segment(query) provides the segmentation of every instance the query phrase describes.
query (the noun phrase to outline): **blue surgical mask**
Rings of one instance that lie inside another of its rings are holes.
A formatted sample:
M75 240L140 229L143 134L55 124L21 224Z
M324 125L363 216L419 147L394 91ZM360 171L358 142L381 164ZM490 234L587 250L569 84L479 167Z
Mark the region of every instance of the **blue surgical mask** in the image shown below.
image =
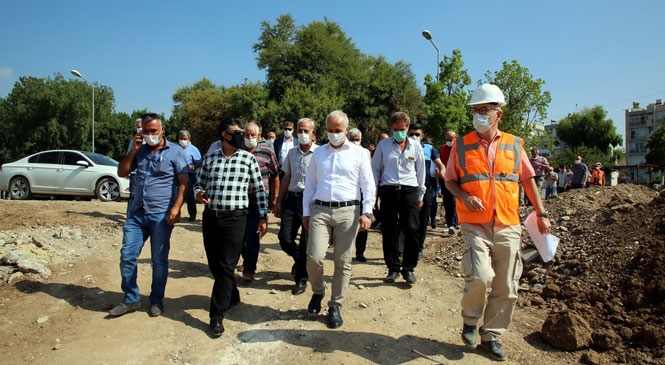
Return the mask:
M394 140L398 142L402 142L407 136L407 131L405 130L401 131L392 131Z

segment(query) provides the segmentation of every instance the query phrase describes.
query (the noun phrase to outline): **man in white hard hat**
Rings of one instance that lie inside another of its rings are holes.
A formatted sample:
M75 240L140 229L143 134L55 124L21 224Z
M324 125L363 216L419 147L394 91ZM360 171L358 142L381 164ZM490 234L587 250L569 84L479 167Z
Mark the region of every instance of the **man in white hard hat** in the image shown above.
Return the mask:
M461 302L463 321L462 340L468 347L476 348L480 333L481 345L493 359L502 361L506 359L506 354L498 340L510 323L518 293L518 283L522 270L520 248L521 228L519 214L519 185L522 184L538 215L537 223L540 233L547 233L552 229L548 214L543 205L534 180L534 172L524 148L522 139L499 130L498 125L503 115L502 107L506 105L503 93L496 85L484 84L473 93L470 103L473 109L473 123L475 131L455 140L446 168L445 177L446 188L458 199L456 206L466 248L462 261L465 285ZM483 322L481 328L476 327L482 316Z

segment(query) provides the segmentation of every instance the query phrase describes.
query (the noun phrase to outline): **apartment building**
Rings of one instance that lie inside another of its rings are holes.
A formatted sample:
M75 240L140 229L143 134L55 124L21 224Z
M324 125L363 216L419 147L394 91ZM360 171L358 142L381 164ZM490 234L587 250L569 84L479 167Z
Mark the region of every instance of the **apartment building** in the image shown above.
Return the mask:
M659 128L663 125L665 116L665 106L662 102L662 99L657 99L655 103L650 104L645 107L640 107L638 102L634 102L632 108L627 109L625 113L626 147L626 165L630 167L626 173L626 178L627 182L646 181L652 177L647 175L653 172L647 168L639 168L641 164L646 164L647 145L649 137Z

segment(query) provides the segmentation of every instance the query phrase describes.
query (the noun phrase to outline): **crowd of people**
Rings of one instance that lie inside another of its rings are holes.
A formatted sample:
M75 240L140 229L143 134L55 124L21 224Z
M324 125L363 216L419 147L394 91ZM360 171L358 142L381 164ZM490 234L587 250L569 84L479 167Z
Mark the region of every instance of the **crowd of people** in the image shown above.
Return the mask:
M218 337L224 333L223 314L240 301L235 272L240 271L242 279L251 282L256 272L261 238L266 234L269 211L281 221L278 237L281 249L292 258L293 295L303 294L310 284L312 295L306 310L312 315L320 315L327 288L324 278L324 259L331 249L334 266L329 298L326 303L328 328L343 326L342 312L351 275L352 262L364 263L368 229L374 227L380 231L386 275L383 281L389 285L402 278L407 284L417 284L415 269L422 256L426 232L439 226L437 197L442 197L446 231L450 236L461 231L465 247L462 263L465 281L462 297L462 342L473 349L480 344L493 359L506 360L506 355L498 339L510 323L517 296L518 279L522 269L519 252L521 229L518 213L520 190L538 214L538 230L549 233L551 226L539 192L544 183L547 197L567 189L580 187L585 180L601 184L605 176L591 172L580 160L573 166L571 179L562 165L556 173L536 148L527 157L522 139L499 130L505 99L499 87L485 83L472 94L471 103L474 131L458 138L453 130L445 133L445 143L437 150L419 124L413 124L407 113L396 112L389 117L390 134L383 133L379 142L362 147L362 131L350 127L348 116L340 110L331 112L324 121L327 143L317 145L316 122L308 118L283 123L281 136L269 131L265 140L259 122L230 119L219 123L216 140L202 157L186 130L179 131L177 144L164 139L164 127L158 115L147 114L137 121L137 133L129 143L128 152L117 168L120 176L131 176L132 193L128 205L120 259L121 287L124 293L123 302L110 310L110 316L120 316L140 308L137 281L137 259L146 240L150 237L152 272L149 314L158 317L164 310L163 300L167 280L170 237L174 224L180 221L181 207L186 204L190 222L197 219L196 203L203 204L202 236L210 272L214 277L209 310L211 336Z

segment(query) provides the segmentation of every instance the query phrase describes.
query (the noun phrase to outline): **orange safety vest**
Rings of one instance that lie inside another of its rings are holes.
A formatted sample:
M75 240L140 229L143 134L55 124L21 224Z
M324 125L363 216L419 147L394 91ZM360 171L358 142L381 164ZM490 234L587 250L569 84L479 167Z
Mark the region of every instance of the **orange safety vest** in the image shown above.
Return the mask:
M598 170L594 169L591 178L590 183L596 185L604 185L605 179L605 172L599 169Z
M481 199L486 210L477 212L469 211L459 197L456 205L459 222L481 224L490 222L495 216L498 221L505 225L515 225L520 223L519 212L519 177L522 169L520 156L523 146L523 139L507 133L502 133L499 139L494 163L493 171L489 171L489 162L476 132L472 132L456 140L457 166L460 186L462 190Z

